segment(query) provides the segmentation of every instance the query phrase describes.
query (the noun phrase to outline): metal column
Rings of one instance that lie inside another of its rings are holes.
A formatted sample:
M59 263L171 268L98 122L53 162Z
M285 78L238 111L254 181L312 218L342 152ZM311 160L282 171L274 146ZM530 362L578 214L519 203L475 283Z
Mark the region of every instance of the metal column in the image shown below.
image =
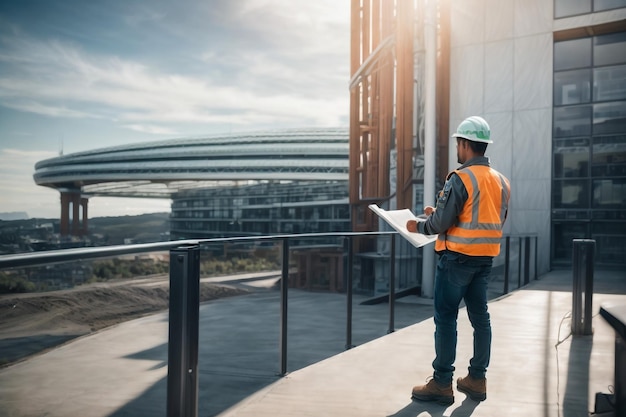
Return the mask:
M571 327L573 335L592 335L592 309L593 287L593 275L595 244L595 240L587 239L573 239L573 258L572 262L573 270L572 317Z

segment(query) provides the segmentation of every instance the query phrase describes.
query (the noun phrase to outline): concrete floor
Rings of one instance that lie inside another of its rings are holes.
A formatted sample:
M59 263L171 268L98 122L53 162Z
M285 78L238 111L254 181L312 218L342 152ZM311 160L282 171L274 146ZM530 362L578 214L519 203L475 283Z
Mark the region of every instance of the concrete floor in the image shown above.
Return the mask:
M388 334L388 304L361 306L359 296L354 301L353 348L345 352L345 295L291 291L289 296L288 375L278 378L279 292L261 289L253 294L202 304L200 317L199 416L392 416L403 417L476 416L507 416L586 417L595 409L595 392L608 393L613 382L614 332L598 314L601 303L626 303L626 280L620 271L596 271L594 280L593 335L571 337L568 313L572 309L571 271L554 271L516 292L492 301L490 307L494 337L492 359L488 374L488 399L478 404L455 391L455 403L449 407L411 401L410 392L413 385L422 384L432 372L433 338L432 306L420 300L406 299L396 305L396 332ZM49 416L166 416L167 313L128 322L80 339L0 371L0 416L12 417ZM472 329L463 310L459 316L459 342L457 352L457 376L463 376L472 351Z

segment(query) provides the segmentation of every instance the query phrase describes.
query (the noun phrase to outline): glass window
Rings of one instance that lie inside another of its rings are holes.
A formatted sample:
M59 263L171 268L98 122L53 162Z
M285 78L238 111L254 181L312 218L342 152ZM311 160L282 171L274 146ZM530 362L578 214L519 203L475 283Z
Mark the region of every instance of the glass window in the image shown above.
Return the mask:
M611 34L598 36L594 37L594 66L600 66L626 63L626 32L620 32Z
M624 133L626 130L626 101L617 102L598 104L594 105L593 114L593 130L594 134Z
M592 165L592 175L595 177L610 176L626 176L626 135L619 135L617 136L606 136L594 138Z
M591 0L555 0L555 18L557 18L581 14L587 13L591 13Z
M552 216L553 219L557 219L564 220L562 219L573 220L585 220L589 219L589 210L574 210L569 209L565 210L554 210Z
M626 7L626 0L594 0L594 11L600 11L618 8L622 7Z
M557 42L554 45L554 70L557 71L569 69L582 68L591 66L591 38L584 38L579 39Z
M596 69L594 71L594 78L593 101L602 101L626 99L626 65L621 66L607 67Z
M554 255L555 260L564 260L571 261L572 257L572 239L581 239L588 238L587 224L579 222L564 222L562 223L555 223L553 229Z
M591 133L591 106L577 106L575 107L570 107L554 108L554 137L560 137L583 136L589 136Z
M571 180L560 180L554 181L554 187L553 194L554 198L553 207L558 209L561 208L576 208L580 209L589 208L589 180L585 179Z
M593 181L593 208L605 209L612 208L623 208L626 204L626 179L597 179Z
M589 177L589 160L590 156L588 139L570 139L568 140L560 140L555 142L554 157L554 177L558 178Z
M554 106L588 103L590 101L591 69L578 70L554 73Z
M616 264L623 264L626 257L626 245L624 245L624 239L626 239L626 222L614 221L609 222L598 222L592 225L592 234L591 238L596 241L596 246L595 257L596 262Z

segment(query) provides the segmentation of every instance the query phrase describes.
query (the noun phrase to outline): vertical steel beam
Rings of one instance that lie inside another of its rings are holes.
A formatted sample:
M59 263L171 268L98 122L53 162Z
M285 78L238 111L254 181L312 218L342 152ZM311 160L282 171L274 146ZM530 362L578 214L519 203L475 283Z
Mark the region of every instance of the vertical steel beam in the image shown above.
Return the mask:
M436 82L437 92L437 130L438 136L437 173L437 177L442 180L445 178L448 172L448 155L450 140L449 132L450 112L450 59L451 41L450 6L451 0L438 0L438 38L439 48L437 68L437 78Z
M413 52L415 11L413 2L407 1L398 1L396 7L396 121L396 147L397 153L396 176L396 196L397 208L413 208L413 191L412 187L413 167L413 115L414 59Z
M170 290L167 393L167 417L198 417L198 365L199 321L199 249L197 245L175 248L170 250Z
M360 178L359 170L360 166L359 162L360 148L360 86L350 89L350 118L349 141L349 199L351 207L351 216L354 231L358 223L357 206L359 200ZM350 47L350 78L358 71L361 61L360 42L361 20L361 11L360 0L352 0L351 5L351 24Z

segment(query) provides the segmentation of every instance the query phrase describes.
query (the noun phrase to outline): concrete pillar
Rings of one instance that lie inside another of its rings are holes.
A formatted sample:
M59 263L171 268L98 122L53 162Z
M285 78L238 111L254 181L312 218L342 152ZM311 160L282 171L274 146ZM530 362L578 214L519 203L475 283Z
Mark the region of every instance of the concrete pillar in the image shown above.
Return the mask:
M88 199L81 196L79 192L63 191L61 194L61 208L60 231L61 236L83 236L88 234Z
M88 235L88 198L81 198L82 216L82 234L83 236Z
M70 193L62 192L60 197L61 201L61 207L60 230L60 236L68 236L70 232L69 227L69 207L71 200Z
M72 206L72 212L71 233L72 236L80 236L80 194L73 193L71 194Z

